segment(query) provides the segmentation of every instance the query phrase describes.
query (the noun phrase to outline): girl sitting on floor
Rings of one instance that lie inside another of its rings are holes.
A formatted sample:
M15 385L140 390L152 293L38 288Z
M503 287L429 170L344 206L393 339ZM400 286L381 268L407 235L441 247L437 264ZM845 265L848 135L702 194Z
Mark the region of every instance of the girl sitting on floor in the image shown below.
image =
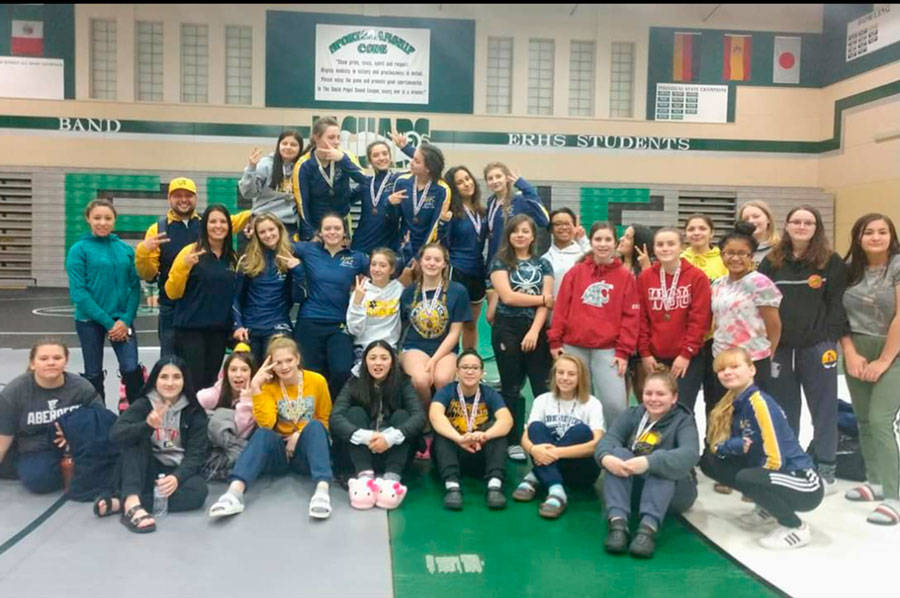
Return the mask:
M602 406L598 399L590 394L590 381L586 366L578 357L563 353L556 360L550 371L552 390L535 398L522 438L522 447L531 458L534 466L514 492L512 497L518 501L529 501L535 497L539 483L548 489L548 494L538 511L543 518L556 519L567 507L567 498L563 484L588 487L596 481L599 470L593 458L594 449L605 430Z
M727 392L712 411L707 427L707 449L701 460L701 470L716 481L737 489L756 503L754 510L738 517L738 523L749 530L775 529L757 541L765 548L776 549L800 548L810 542L810 528L795 513L814 510L822 501L824 488L809 455L803 451L777 402L754 384L755 367L749 353L745 349L733 348L722 352L714 359L714 368Z
M612 553L624 553L627 547L633 556L651 558L655 549L655 537L667 512L680 513L688 509L698 495L692 469L699 459L699 442L697 428L691 411L678 401L678 384L669 371L657 371L648 375L643 386L642 404L632 407L616 419L597 447L596 460L608 472L604 477L604 491L608 520L608 534L604 549ZM632 505L636 500L639 505L640 525L632 541L628 546L628 523Z
M408 378L399 368L396 353L390 344L384 340L375 340L368 345L363 353L359 376L350 378L335 401L330 421L335 441L346 445L357 476L349 481L350 505L358 509L367 509L376 506L391 509L398 507L406 495L406 487L400 484L402 472L410 460L410 452L413 441L420 434L425 422L424 410ZM376 466L384 472L375 480Z

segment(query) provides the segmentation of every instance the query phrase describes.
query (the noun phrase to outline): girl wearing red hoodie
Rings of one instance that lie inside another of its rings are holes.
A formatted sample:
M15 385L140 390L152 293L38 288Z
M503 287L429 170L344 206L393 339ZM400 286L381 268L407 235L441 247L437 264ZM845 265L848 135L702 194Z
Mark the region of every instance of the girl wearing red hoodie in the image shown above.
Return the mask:
M592 252L565 274L556 300L551 327L548 333L548 340L554 358L564 351L578 356L590 369L594 396L599 398L603 406L605 421L611 423L628 407L624 378L629 357L636 348L639 329L639 300L634 276L615 255L616 237L613 225L608 222L595 222L588 233Z
M711 292L709 279L704 272L681 257L682 247L680 232L676 228L665 227L657 230L653 238L653 248L657 261L637 277L637 284L641 308L638 352L647 375L653 373L661 364L669 367L678 384L678 400L692 410L704 377L704 362L699 354L703 346L704 336L711 324L710 296Z

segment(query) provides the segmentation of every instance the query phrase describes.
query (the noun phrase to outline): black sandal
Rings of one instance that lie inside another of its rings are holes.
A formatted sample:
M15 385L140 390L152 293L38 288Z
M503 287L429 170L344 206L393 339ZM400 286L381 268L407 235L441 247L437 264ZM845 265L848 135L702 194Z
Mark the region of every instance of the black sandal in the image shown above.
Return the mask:
M120 513L122 509L122 502L119 497L108 494L96 496L93 505L93 511L96 516L101 518ZM112 502L114 499L120 501L119 507L116 511L112 509ZM105 505L106 509L104 513L100 514L100 505Z
M142 527L138 524L147 519L153 519L152 515L146 512L144 515L140 516L135 519L134 516L138 510L143 509L142 505L138 503L122 514L120 521L130 532L141 534L152 532L156 530L156 525L155 520L152 525Z

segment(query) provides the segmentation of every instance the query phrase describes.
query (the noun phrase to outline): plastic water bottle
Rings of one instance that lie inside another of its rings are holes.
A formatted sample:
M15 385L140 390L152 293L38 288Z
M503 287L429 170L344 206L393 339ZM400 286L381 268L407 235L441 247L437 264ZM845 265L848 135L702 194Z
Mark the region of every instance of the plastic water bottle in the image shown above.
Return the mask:
M166 515L168 510L168 500L167 496L164 496L158 486L154 486L153 499L153 518L158 519ZM158 481L165 477L164 474L160 473L157 480Z

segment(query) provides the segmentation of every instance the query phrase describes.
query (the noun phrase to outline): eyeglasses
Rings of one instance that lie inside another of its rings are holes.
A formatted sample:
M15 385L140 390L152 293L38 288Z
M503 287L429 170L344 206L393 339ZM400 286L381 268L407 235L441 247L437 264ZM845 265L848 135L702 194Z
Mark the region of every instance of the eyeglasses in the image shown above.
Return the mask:
M459 366L458 370L467 371L479 371L483 368L479 365L462 365L464 366Z
M797 227L808 227L812 228L816 226L816 222L813 220L790 220L787 224Z
M742 252L740 251L736 252L730 251L726 251L722 253L723 257L727 258L731 258L738 257L738 258L745 257L750 257L752 254L749 252Z

